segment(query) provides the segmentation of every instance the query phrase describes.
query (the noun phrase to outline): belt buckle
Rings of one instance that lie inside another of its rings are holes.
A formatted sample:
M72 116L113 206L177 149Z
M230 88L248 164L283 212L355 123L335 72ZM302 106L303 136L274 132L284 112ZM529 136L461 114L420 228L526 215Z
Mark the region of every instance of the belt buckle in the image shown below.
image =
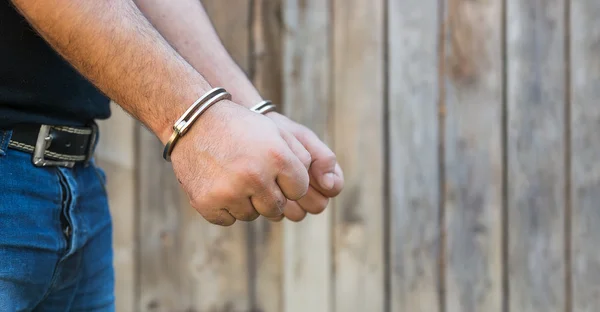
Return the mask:
M50 133L51 126L47 125L41 125L40 128L37 139L33 155L33 164L37 167L55 166L59 166L71 168L75 165L75 161L61 161L51 160L45 159L44 153L49 146L53 138L49 135Z

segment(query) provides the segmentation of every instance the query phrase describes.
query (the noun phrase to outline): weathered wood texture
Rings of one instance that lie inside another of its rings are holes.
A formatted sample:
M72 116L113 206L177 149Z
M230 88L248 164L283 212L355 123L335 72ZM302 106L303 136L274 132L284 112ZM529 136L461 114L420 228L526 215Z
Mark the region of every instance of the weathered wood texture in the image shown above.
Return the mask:
M389 156L390 173L389 186L391 193L391 210L389 222L390 231L391 311L440 312L440 302L438 287L439 265L439 213L438 132L438 102L439 96L437 63L439 42L438 0L390 0L388 8L389 76Z
M253 83L264 98L269 99L281 107L283 102L282 59L282 29L281 10L282 0L254 0L252 4L251 29L251 54L250 73ZM253 311L270 312L278 312L283 310L283 224L270 222L263 217L248 225L249 229L250 283L250 290L251 302Z
M101 123L101 141L96 159L108 174L108 191L113 215L118 311L218 312L371 311L471 312L530 311L596 311L600 305L600 254L595 245L599 220L600 168L598 162L600 123L600 4L594 0L442 0L202 0L225 45L265 98L275 101L289 117L311 128L334 149L345 174L345 190L322 215L308 216L302 223L239 222L229 229L210 225L191 207L173 175L171 166L160 158L162 147L155 137L113 105L113 118Z
M599 160L600 150L600 43L600 2L593 0L571 0L570 24L571 28L571 82L572 86L571 101L571 133L572 231L573 257L572 264L573 286L573 311L582 312L597 311L600 306L600 250L597 245L597 239L600 235L600 164Z
M139 190L138 240L138 265L139 299L136 310L141 311L179 311L191 307L193 299L190 287L194 286L194 279L190 272L192 260L181 255L188 250L183 248L185 239L194 239L194 237L187 238L183 229L186 220L183 216L183 207L186 202L180 194L179 186L173 174L171 166L163 160L160 154L161 145L154 135L140 126L138 130L138 147L145 152L139 154L137 160L139 168L137 177Z
M340 166L349 170L345 170L345 190L334 202L335 211L334 224L334 255L335 277L334 310L340 312L383 311L385 294L384 279L384 182L384 78L384 1L334 0L333 5L333 73L334 107L333 116L335 150Z
M199 0L203 5L224 46L231 55L237 64L248 74L251 61L250 52L250 40L251 33L250 26L252 8L251 4L251 0Z
M294 120L308 126L320 137L329 142L331 141L331 119L330 112L332 92L330 86L330 36L329 1L319 0L285 0L283 10L284 27L285 31L283 45L284 51L283 66L285 114ZM308 215L301 223L286 223L284 235L284 280L285 298L283 311L297 312L308 311L331 311L333 303L332 295L331 208L317 216Z
M564 0L539 0L531 1L509 0L507 6L507 124L508 136L507 140L508 208L508 262L510 293L510 311L565 311L564 221L565 195L565 113Z
M501 227L502 221L502 113L501 0L480 1L448 0L447 5L447 39L445 67L445 105L446 109L445 126L445 209L447 233L446 264L446 312L501 312L502 284Z

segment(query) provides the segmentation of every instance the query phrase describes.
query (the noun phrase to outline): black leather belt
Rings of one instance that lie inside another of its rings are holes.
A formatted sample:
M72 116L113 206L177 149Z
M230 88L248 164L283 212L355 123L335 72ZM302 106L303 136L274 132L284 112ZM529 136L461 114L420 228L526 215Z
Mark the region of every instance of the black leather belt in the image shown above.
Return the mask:
M32 161L34 165L40 167L53 166L72 167L77 163L83 163L87 164L92 157L97 138L97 126L94 124L88 127L73 127L41 125L18 125L13 128L9 148L27 152L32 154Z

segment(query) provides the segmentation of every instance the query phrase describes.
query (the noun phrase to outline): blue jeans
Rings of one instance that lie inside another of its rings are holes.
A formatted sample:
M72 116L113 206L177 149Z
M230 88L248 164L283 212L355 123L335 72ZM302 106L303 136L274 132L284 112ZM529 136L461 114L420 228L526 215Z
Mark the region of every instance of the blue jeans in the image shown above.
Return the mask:
M11 133L7 131L0 131L0 311L114 311L114 273L112 263L112 229L106 193L104 188L105 174L92 162L89 166L79 164L72 168L49 167L45 168L35 167L32 163L32 155L7 148Z

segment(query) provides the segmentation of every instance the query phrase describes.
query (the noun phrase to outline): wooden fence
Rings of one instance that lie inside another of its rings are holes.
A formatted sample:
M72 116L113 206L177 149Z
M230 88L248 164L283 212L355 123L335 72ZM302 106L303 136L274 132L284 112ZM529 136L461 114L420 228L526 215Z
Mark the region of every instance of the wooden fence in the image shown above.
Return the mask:
M107 172L115 229L118 311L214 312L227 311L297 312L316 311L362 312L379 311L442 312L600 311L600 249L593 243L600 239L600 1L589 0L203 0L225 44L265 97L281 104L286 114L316 131L334 149L345 172L346 188L324 213L299 223L239 222L229 229L210 225L188 206L169 165L162 160L160 142L115 107L113 119L102 123L102 142L97 156Z

